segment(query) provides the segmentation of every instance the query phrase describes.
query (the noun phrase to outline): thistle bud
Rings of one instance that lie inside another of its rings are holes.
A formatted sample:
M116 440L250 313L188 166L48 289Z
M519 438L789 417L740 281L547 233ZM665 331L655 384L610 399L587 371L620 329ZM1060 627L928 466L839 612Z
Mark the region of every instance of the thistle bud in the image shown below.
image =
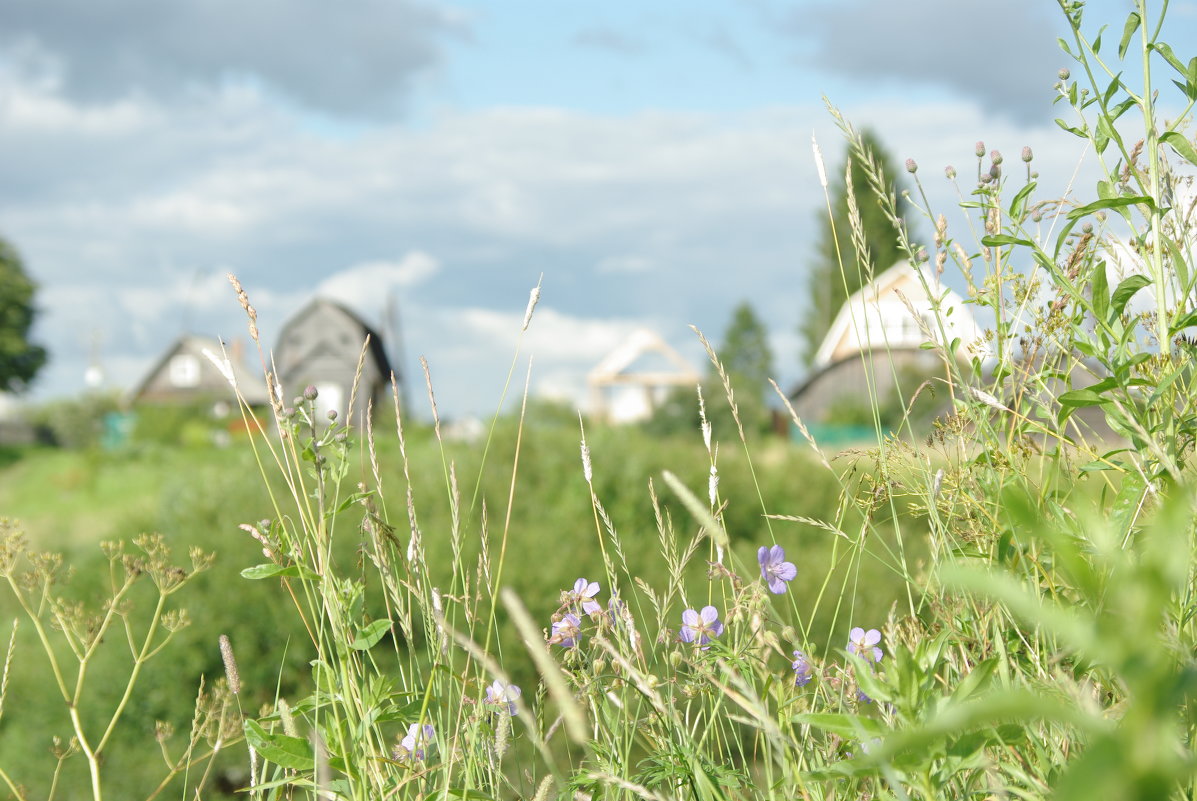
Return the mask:
M917 172L918 166L916 162L913 158L909 158L905 160L905 167L908 173L913 174Z
M1003 162L1003 158L1000 152L996 149L990 152L990 159L994 165L999 165Z
M319 395L317 388L313 385L309 385L304 389L303 396L304 399L310 401L315 401Z
M1058 78L1062 81L1067 81L1070 77L1070 70L1066 68L1061 68L1058 72Z
M957 174L955 168L949 164L944 171L946 177L950 180L954 180Z
M975 147L975 154L978 158L982 158L985 154L986 150L985 145L983 141L977 141Z
M1023 146L1021 153L1021 157L1024 162L1029 163L1033 160L1033 154L1032 149L1028 146Z

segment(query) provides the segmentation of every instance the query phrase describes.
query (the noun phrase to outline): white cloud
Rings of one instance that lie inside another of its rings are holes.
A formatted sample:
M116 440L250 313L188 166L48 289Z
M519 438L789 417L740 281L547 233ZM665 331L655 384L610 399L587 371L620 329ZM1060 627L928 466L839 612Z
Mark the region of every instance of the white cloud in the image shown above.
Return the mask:
M396 261L375 260L358 263L323 280L316 288L316 294L333 298L353 308L373 308L393 287L408 288L424 283L441 270L440 263L424 251L412 250Z
M599 273L637 273L651 270L654 266L654 261L650 258L638 255L629 254L625 255L607 257L599 261L596 268Z

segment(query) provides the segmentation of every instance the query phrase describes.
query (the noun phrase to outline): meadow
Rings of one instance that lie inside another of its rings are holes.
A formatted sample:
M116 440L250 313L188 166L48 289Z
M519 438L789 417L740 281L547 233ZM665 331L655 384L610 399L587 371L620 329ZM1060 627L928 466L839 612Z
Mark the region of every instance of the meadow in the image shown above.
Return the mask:
M1038 187L1031 149L1005 157L979 143L961 149L977 166L946 173L962 190L954 224L919 191L898 198L875 167L869 178L934 300L942 273L952 269L994 321L982 347L960 361L941 318L926 323L951 408L929 432L876 430L869 446L832 456L794 415L795 443L763 441L738 427L735 385L716 381L734 416L672 439L594 423L512 394L481 443L447 441L439 423L383 408L369 421L317 420L315 387L276 391L264 431L227 449L140 449L121 454L29 452L4 467L0 510L25 522L6 525L0 561L2 620L14 619L0 691L0 781L14 797L454 798L755 799L1195 799L1197 792L1195 487L1190 463L1197 438L1197 394L1192 366L1197 309L1191 212L1197 149L1185 131L1197 93L1197 59L1183 59L1160 39L1165 12L1142 3L1099 35L1079 2L1060 2L1074 35L1063 44L1076 62L1056 83L1061 135L1085 139L1102 176L1088 196L1058 197ZM914 243L900 224L899 203L913 203L935 230L932 242ZM251 293L231 279L254 339L259 325ZM859 133L829 105L850 146L868 163ZM855 242L863 262L842 267L871 273L867 243ZM515 353L512 386L522 386L523 358ZM926 173L906 162L917 188ZM523 326L536 325L534 295Z

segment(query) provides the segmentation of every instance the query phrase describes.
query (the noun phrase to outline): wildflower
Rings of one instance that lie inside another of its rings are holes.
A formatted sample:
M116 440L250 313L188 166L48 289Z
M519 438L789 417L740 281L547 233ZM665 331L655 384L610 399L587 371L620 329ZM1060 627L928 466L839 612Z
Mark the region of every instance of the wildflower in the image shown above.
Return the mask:
M575 646L580 639L580 629L581 621L575 614L567 613L562 619L553 623L550 637L548 641L551 644L557 644L567 648Z
M681 640L688 643L697 641L700 646L706 646L713 638L721 635L724 629L724 625L718 618L718 610L713 606L709 605L702 608L701 613L691 609L686 609L682 614L683 624L680 633Z
M1070 77L1070 71L1066 68L1061 68L1058 72L1058 76L1061 81L1067 81Z
M414 723L409 726L407 735L402 739L400 745L393 748L393 756L398 761L421 761L425 760L432 747L435 734L433 726L429 724L422 725Z
M985 154L985 145L983 141L977 141L975 147L975 154L978 158L982 158Z
M866 632L863 628L855 627L850 630L850 640L847 650L851 653L876 663L881 661L883 657L883 651L877 645L881 639L881 633L876 629L871 629Z
M873 703L873 699L866 694L862 690L858 688L855 694L856 700L860 703L865 703L869 704Z
M908 158L905 162L905 167L908 173L913 174L917 172L918 166L916 161L912 158Z
M994 165L998 165L1002 164L1003 160L1002 154L997 149L990 151L990 157L991 161Z
M593 598L600 590L600 585L596 582L590 582L585 578L580 577L576 580L572 591L567 591L565 603L570 604L580 603L582 611L589 615L595 614L601 611L601 607Z
M794 564L785 560L785 551L780 545L774 545L770 548L762 545L758 550L758 561L760 565L762 579L766 581L771 592L775 594L783 594L786 589L786 582L792 581L796 576L796 568Z
M315 401L319 394L317 387L313 385L309 385L304 389L303 396L304 399L310 401ZM295 404L299 406L299 403Z
M791 665L795 675L794 682L796 686L802 687L810 683L813 677L813 668L804 652L800 650L793 650L794 660Z
M1028 146L1023 146L1021 153L1021 158L1024 162L1028 163L1032 161L1033 157L1033 153L1032 149Z
M949 164L945 169L945 176L950 180L955 180L957 173L954 167Z
M506 684L497 679L486 690L486 703L498 706L506 705L510 716L514 717L517 713L516 700L522 696L522 689L516 685Z

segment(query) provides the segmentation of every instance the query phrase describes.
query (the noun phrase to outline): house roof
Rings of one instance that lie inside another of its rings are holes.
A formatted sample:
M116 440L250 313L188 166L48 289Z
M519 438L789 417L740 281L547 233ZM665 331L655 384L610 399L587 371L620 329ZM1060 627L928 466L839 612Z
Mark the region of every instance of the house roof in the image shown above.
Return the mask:
M595 385L632 382L645 384L680 383L695 383L701 379L699 373L674 349L657 334L649 329L638 329L603 358L588 374L588 383ZM637 360L648 353L655 353L664 357L674 369L670 371L657 371L641 373L627 371Z
M945 312L952 308L952 316L944 322L950 333L960 338L960 349L966 348L980 337L981 332L962 298L952 290L945 288L934 273L925 266L917 268L904 260L883 272L848 298L841 307L813 359L812 366L818 370L844 357L844 348L856 353L878 347L918 346L923 343L912 340L898 341L884 326L885 318L893 314L907 319L912 316L906 302L919 313L932 311L932 300L928 297L927 290L939 293L940 308ZM897 295L898 291L905 299L906 303ZM925 339L920 333L916 338Z
M172 343L146 373L143 378L127 395L131 402L137 401L149 387L155 378L165 369L171 358L180 353L188 353L207 358L210 367L224 374L224 368L228 369L242 397L251 405L267 404L268 399L263 377L248 368L240 359L235 357L219 339L198 335L182 335ZM195 388L198 394L210 392L208 385ZM230 384L230 393L234 390Z
M297 327L302 327L311 316L314 310L321 308L328 308L345 317L361 330L362 338L369 337L369 353L382 375L389 376L392 371L392 367L386 354L382 338L379 333L347 307L327 298L315 297L288 318L281 328L277 339L281 348L287 341L287 335ZM361 343L357 343L360 352Z

